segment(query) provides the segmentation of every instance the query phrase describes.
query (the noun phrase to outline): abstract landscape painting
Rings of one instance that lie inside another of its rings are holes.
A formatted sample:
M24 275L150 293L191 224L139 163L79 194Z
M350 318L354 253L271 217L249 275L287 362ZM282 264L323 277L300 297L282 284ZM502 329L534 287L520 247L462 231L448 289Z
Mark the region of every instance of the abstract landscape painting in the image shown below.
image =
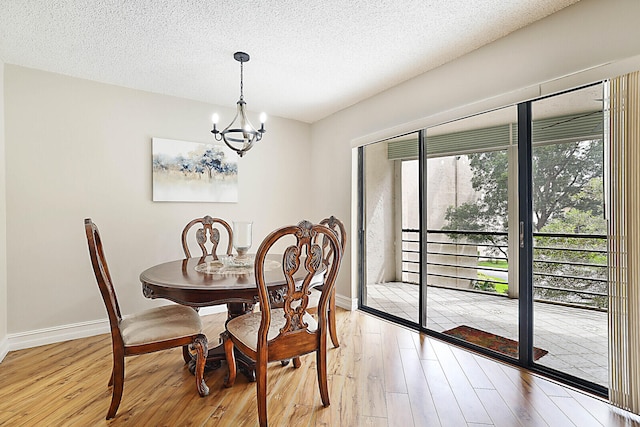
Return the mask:
M153 201L208 202L238 202L238 170L237 155L231 150L222 144L207 144L174 140L158 138L152 138L153 172Z

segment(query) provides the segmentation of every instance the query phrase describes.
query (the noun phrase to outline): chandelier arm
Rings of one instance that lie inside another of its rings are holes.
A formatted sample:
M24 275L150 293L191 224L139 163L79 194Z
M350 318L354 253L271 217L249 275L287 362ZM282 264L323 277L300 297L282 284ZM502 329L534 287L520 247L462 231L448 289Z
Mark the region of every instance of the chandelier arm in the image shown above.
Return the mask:
M224 135L229 132L234 130L232 128L236 122L240 113L240 112L243 108L240 106L236 112L235 116L234 117L228 126L221 131L222 134ZM239 105L241 101L238 101L238 103Z

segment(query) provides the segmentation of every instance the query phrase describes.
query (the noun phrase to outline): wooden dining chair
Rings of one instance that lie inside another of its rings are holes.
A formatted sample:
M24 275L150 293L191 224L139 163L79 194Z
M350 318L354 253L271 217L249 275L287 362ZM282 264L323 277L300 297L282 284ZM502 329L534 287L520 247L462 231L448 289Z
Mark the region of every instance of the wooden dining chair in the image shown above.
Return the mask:
M189 246L189 241L190 231L192 227L202 226L195 229L195 239L202 252L202 256L211 255L214 260L218 260L217 249L220 242L221 234L221 230L226 233L227 241L226 255L232 255L233 235L232 227L225 221L219 218L214 218L208 215L201 218L197 218L192 220L183 228L181 239L183 249L186 259L191 257Z
M267 362L293 359L295 368L300 366L300 355L316 352L318 383L322 402L325 407L330 404L327 380L327 354L326 329L329 300L342 259L342 251L336 234L324 225L314 225L307 221L302 221L298 225L283 227L272 232L263 241L256 254L254 267L261 311L246 314L229 320L223 338L229 373L224 385L229 388L234 384L236 376L236 366L234 347L256 362L257 401L259 422L261 426L267 426ZM271 308L265 274L267 268L278 269L287 285L284 291L282 308ZM323 281L323 288L318 307L318 321L306 311L310 287L320 277ZM265 262L268 252L276 245L280 248L289 243L282 257L282 265L276 267ZM325 263L326 251L333 251L333 256ZM319 237L326 239L326 247L317 243Z
M339 347L339 341L337 333L336 320L335 286L329 297L328 325L330 337L334 347ZM333 230L339 240L342 253L344 254L346 243L346 231L343 223L333 216L331 216L322 220L319 224L324 225ZM310 313L316 313L322 291L320 288L313 288L309 297L309 302L307 310ZM325 251L326 257L325 262L328 262L333 253L331 250ZM322 242L323 248L328 247L328 242L325 238Z
M178 347L191 346L197 357L195 373L197 391L202 396L208 395L209 390L203 378L208 345L206 336L202 334L202 324L198 313L190 307L175 304L158 307L130 315L122 316L103 250L101 239L98 229L90 218L84 220L90 256L95 277L107 311L111 332L113 352L113 367L108 386L113 386L111 403L107 413L106 420L114 417L120 404L123 392L125 366L124 357L138 355Z

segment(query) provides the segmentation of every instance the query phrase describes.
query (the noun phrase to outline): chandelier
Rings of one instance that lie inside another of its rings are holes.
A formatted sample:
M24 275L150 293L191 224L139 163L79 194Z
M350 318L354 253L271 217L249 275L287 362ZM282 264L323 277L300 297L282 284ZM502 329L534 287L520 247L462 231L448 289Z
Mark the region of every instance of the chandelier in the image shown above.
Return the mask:
M261 127L257 130L253 127L246 115L246 105L243 95L243 63L249 61L250 57L247 53L237 51L234 55L234 59L240 62L240 97L237 103L237 111L233 120L224 130L220 131L217 129L218 115L214 114L212 118L213 124L213 128L211 131L217 141L223 141L231 149L237 152L241 158L256 142L261 140L263 135L266 131L263 124L266 120L266 113L260 114Z

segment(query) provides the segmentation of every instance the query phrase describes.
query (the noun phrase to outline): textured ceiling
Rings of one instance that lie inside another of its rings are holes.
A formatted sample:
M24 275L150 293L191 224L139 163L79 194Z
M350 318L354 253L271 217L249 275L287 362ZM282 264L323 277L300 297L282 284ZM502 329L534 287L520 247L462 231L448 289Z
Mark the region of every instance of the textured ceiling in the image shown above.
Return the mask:
M0 0L0 57L4 62L112 84L233 107L239 96L239 63L233 59L233 53L240 50L251 54L251 60L244 67L244 94L250 111L265 111L269 114L311 123L478 48L578 1L568 0L333 0L311 1L289 0L214 1L182 0Z

